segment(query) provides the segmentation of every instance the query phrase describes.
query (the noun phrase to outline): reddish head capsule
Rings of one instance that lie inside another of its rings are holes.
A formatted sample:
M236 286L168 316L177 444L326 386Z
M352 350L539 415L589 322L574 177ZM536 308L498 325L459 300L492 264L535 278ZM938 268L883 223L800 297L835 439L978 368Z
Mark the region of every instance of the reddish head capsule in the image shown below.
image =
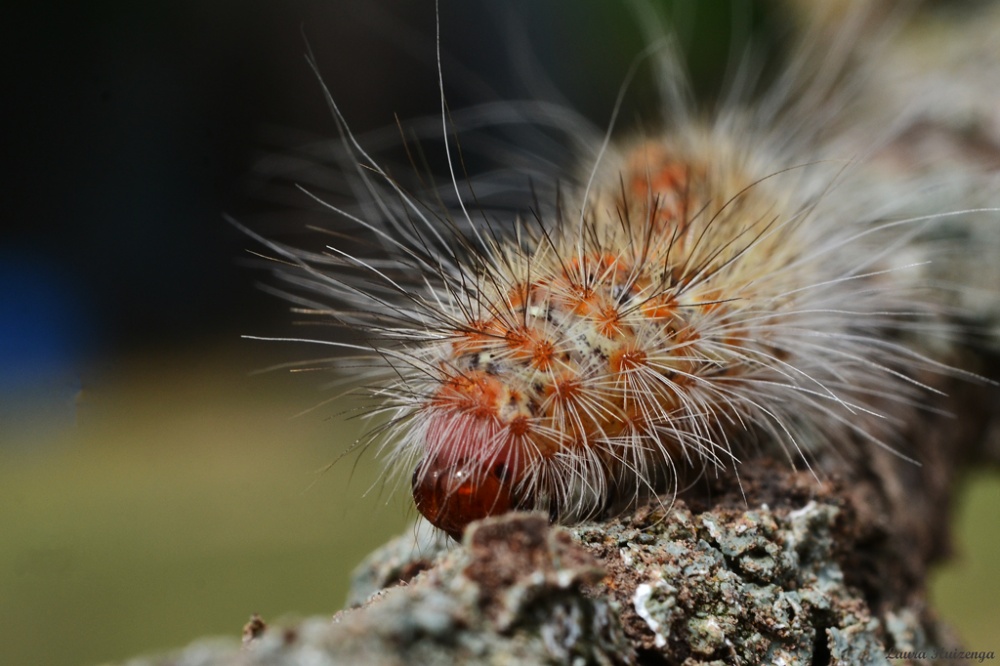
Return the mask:
M471 373L460 383L445 388L440 399L442 406L427 422L423 432L425 455L412 474L412 491L416 508L432 524L458 540L470 522L509 511L521 505L518 497L524 468L524 457L515 441L515 430L496 416L507 399L502 386L494 377Z
M470 522L509 511L514 508L513 481L504 462L485 463L469 459L447 460L440 456L423 460L414 471L412 482L413 497L417 509L432 524L459 541L465 528Z

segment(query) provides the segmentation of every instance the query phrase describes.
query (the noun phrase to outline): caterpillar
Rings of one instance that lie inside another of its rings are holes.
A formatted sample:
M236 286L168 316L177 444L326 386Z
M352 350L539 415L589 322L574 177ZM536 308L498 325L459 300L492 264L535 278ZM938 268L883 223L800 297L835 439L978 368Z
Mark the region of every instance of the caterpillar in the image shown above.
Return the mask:
M326 97L342 136L338 164L357 199L356 207L340 207L313 193L342 224L329 246L310 251L265 241L282 266L277 272L299 312L327 319L354 331L355 340L315 339L311 342L354 351L372 376L370 417L377 421L364 445L377 446L390 467L409 479L415 506L429 522L457 539L473 520L517 509L546 511L556 522L578 522L670 493L706 473L734 470L759 451L785 456L790 464L818 468L827 457L862 464L871 446L908 458L902 427L936 400L932 377L949 374L947 346L962 333L928 267L941 246L927 230L966 211L941 207L927 179L894 178L872 164L872 156L897 136L893 128L864 120L866 69L858 63L891 37L893 23L857 9L839 32L797 46L786 72L755 95L738 91L712 115L699 112L667 28L650 28L649 45L635 65L652 64L662 112L654 126L628 130L593 127L569 110L541 103L482 108L464 115L448 110L438 38L441 113L434 123L445 154L446 182L406 184L356 138L329 90ZM531 166L531 149L500 150L500 169L482 180L464 173L463 132L513 118L582 145L576 165L555 172L547 165ZM659 22L648 4L630 5L646 26ZM341 236L368 237L372 248L363 254ZM517 189L515 213L500 203Z

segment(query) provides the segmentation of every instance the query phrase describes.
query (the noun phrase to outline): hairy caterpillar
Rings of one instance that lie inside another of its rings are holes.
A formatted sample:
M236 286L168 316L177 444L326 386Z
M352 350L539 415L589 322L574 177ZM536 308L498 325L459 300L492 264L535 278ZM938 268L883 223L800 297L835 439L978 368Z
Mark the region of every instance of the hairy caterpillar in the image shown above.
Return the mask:
M645 56L656 68L663 115L655 129L617 133L592 128L570 111L538 103L453 117L446 108L439 50L442 108L436 127L446 155L447 183L404 185L353 134L329 92L329 102L343 138L338 161L359 202L355 208L328 207L374 247L366 255L335 242L316 252L268 244L286 266L279 271L301 309L363 333L364 341L312 340L357 351L385 370L372 389L383 421L372 431L393 468L410 474L415 506L431 523L457 538L472 520L514 509L542 509L558 521L576 522L672 489L707 470L734 469L755 450L783 452L792 465L829 457L862 462L869 447L882 447L906 458L901 426L932 404L935 390L924 377L951 372L938 343L956 334L942 295L927 274L936 245L925 237L928 226L951 215L925 202L929 180L897 180L867 165L871 154L894 138L893 128L866 123L863 115L865 71L855 63L888 36L888 27L859 34L870 15L856 10L856 24L797 51L787 72L758 97L738 93L710 119L697 112L667 33L652 37ZM562 129L586 146L575 169L554 174L543 167L521 178L531 152L515 150L487 180L463 174L462 132L466 126L507 123L513 117ZM526 203L510 221L496 204L518 186ZM648 6L634 9L652 25L656 22Z

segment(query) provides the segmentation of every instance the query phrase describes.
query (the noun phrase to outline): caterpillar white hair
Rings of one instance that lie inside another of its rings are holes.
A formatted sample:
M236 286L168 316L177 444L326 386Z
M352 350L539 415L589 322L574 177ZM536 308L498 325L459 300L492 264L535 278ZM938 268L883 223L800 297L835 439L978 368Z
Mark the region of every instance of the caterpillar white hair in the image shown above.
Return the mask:
M634 505L714 470L736 470L747 457L764 451L810 467L827 458L859 463L874 446L908 457L901 427L921 409L933 409L936 392L927 377L951 373L942 343L958 331L928 267L941 247L925 233L960 206L927 206L927 181L895 181L867 163L895 135L891 122L866 122L857 107L868 76L858 62L888 36L892 23L858 10L833 36L814 33L763 95L733 89L729 100L709 118L693 102L668 32L650 28L649 46L635 62L653 65L663 114L650 129L592 128L573 113L538 102L451 115L444 101L448 75L440 66L442 110L435 127L448 155L448 183L404 185L352 134L332 95L328 98L343 139L339 162L359 204L352 208L329 207L350 235L370 237L374 250L365 256L336 244L310 250L270 244L300 311L332 319L363 334L363 341L316 339L318 344L349 348L365 359L374 399L372 439L394 468L410 478L415 506L432 524L457 538L472 520L516 509L542 510L561 523L578 521ZM557 174L530 166L530 147L496 159L506 169L478 181L464 173L462 137L470 125L507 122L516 115L540 126L560 127L581 147L577 167ZM516 182L528 203L508 222L490 205ZM657 23L649 6L629 5L647 27ZM752 67L735 78L747 84Z

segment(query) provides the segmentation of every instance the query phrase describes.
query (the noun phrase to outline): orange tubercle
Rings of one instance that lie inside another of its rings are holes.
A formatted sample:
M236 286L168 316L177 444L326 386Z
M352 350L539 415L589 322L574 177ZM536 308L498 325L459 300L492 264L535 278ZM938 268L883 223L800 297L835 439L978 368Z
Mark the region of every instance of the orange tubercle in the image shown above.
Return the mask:
M538 331L529 327L518 327L507 332L506 342L514 357L528 362L536 369L546 371L552 367L555 351L555 347L553 342L541 336Z
M678 303L673 294L656 296L643 303L640 309L645 316L652 319L669 319L676 316Z
M442 388L432 403L436 406L481 418L497 417L505 389L501 381L496 377L480 371L474 371L450 379Z
M629 349L625 348L616 352L610 357L609 362L610 367L613 372L619 373L645 365L647 358L646 353L641 350Z

